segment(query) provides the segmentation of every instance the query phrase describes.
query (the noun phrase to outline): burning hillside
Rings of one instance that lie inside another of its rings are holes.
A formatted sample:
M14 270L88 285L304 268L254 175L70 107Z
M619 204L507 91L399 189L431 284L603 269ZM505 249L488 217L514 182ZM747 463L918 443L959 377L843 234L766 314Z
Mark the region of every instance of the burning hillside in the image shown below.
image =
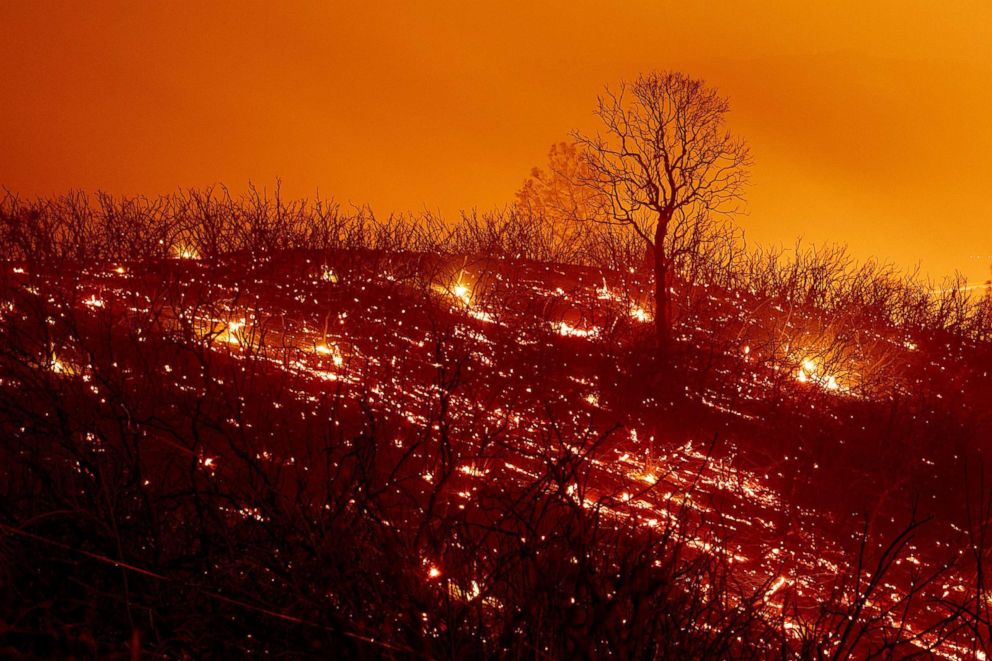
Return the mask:
M4 586L0 644L44 655L118 654L126 643L157 655L258 654L446 657L644 653L665 656L866 655L929 652L956 659L980 654L988 643L986 587L988 501L981 480L992 352L972 309L955 328L935 305L855 305L851 296L830 303L784 275L747 280L679 276L675 351L661 358L654 347L651 277L634 268L563 264L485 251L428 250L391 230L392 248L368 239L318 248L259 244L215 254L203 240L151 246L148 256L72 257L34 251L4 265L0 281L0 402ZM891 302L924 300L892 285Z

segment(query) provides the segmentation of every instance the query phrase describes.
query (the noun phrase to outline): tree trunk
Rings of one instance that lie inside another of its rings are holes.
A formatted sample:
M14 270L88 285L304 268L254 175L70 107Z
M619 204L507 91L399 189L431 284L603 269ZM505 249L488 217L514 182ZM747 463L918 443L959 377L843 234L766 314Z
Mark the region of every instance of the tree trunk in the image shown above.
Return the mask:
M656 338L659 354L663 359L670 353L673 337L672 303L671 289L672 265L668 257L664 241L670 217L660 216L657 225L654 246L655 296L655 316Z

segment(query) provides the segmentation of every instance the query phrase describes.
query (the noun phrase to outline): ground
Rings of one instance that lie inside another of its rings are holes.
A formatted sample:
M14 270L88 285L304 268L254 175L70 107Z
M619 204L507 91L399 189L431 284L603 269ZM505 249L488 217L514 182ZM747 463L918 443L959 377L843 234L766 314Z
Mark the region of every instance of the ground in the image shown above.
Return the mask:
M201 261L192 251L164 261L88 264L60 271L8 264L2 277L4 492L0 553L7 559L0 648L38 654L199 655L212 652L424 656L617 654L766 656L785 648L800 656L932 651L953 658L979 656L987 643L983 573L988 506L980 479L988 433L992 348L949 331L923 333L870 320L857 311L835 319L797 302L681 282L678 348L667 357L654 350L646 276L516 260L349 250L284 252Z

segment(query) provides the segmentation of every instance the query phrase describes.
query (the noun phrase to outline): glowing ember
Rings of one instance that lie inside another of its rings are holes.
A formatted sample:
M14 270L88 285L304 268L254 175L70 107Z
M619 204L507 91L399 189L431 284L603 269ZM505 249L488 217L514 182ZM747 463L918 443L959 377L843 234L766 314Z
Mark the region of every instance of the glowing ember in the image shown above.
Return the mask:
M650 485L654 485L658 482L658 478L656 474L652 472L648 471L640 474L636 476L638 480L642 481Z
M577 328L566 322L562 321L551 325L561 335L567 337L590 338L594 338L598 336L600 331L596 328L587 329Z
M596 292L598 300L620 300L620 296L611 291L608 286L604 279L601 287L597 288Z
M485 311L473 308L466 310L471 317L483 322L488 323L495 323L495 320L492 315Z
M768 589L765 594L766 599L771 597L787 583L788 579L784 576L780 576Z

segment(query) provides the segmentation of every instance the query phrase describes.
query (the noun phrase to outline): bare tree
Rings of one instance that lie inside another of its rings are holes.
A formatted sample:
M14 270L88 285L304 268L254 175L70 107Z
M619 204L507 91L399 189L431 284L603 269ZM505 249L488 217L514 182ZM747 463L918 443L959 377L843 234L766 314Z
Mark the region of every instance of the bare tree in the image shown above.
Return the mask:
M713 214L732 214L739 210L750 163L749 150L745 142L732 136L724 124L730 103L702 81L677 72L655 72L639 76L632 84L621 83L618 90L609 89L599 98L596 113L606 127L605 134L590 136L576 131L573 136L587 158L591 177L590 186L605 191L607 206L606 222L628 225L646 242L652 255L655 278L655 321L659 351L664 356L671 347L673 322L671 284L674 260L669 246L681 227L697 223Z

